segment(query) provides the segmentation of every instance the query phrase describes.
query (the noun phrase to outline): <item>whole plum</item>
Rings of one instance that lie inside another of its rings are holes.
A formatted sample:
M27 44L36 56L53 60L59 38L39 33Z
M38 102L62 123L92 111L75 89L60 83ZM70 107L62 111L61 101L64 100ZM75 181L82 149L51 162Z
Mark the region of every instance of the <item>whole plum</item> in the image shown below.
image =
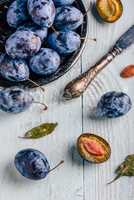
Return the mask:
M44 154L37 150L33 149L26 149L17 153L17 155L15 157L15 164L16 168L20 173L23 176L30 179L34 180L38 180L42 179L46 177L50 170L50 166L47 160L47 159Z
M53 0L53 1L56 6L61 6L68 5L72 4L75 0Z
M51 48L54 49L60 54L66 55L71 53L75 51L80 47L81 41L79 34L75 33L77 32L67 30L65 31L59 31L59 33L54 33L50 34L48 38L48 42Z
M55 8L54 4L52 0L28 0L28 10L31 17L34 22L39 25L43 27L51 27L54 21L55 15Z
M42 42L47 36L48 30L49 29L45 27L41 27L33 23L27 23L23 25L18 28L17 30L23 30L35 32L33 33L40 38Z
M40 75L46 75L46 76L51 74L55 72L59 66L60 64L60 57L57 52L52 49L46 48L42 48L35 56L31 58L29 67L30 67L33 72Z
M21 24L28 19L27 4L27 0L19 1L21 0L17 0L13 2L12 3L9 7L7 13L7 22L9 25L10 26L16 28Z
M56 14L55 18L54 25L57 29L62 30L66 29L73 30L77 29L83 22L83 16L82 12L73 6L61 6L56 9Z
M27 64L25 60L19 59L13 59L8 56L9 55L3 54L3 59L1 59L0 66L0 73L2 77L10 81L24 81L28 79L29 77L29 69Z
M19 113L24 111L29 108L33 101L33 99L29 92L18 87L11 87L9 88L4 88L0 90L0 109L5 112L14 113Z
M38 52L41 46L41 42L40 38L35 35L32 31L20 30L21 31L17 31L14 33L7 39L5 47L7 54L13 58L26 58L33 55Z
M97 117L103 117L114 118L119 117L126 114L131 108L132 107L132 103L130 97L126 94L122 92L118 92L112 91L113 92L108 92L103 95L97 105L96 109L96 113L95 113Z

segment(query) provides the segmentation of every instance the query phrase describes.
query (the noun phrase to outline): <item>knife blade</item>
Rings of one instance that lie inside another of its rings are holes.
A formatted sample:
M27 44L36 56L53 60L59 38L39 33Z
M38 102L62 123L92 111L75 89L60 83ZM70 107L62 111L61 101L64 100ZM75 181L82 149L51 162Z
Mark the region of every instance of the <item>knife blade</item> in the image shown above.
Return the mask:
M116 43L115 46L117 48L126 49L127 48L134 43L134 25L132 26L128 29L129 30L125 32L119 39Z
M89 85L99 72L111 62L112 62L115 57L120 54L126 49L134 43L134 25L132 25L117 41L111 50L93 66L89 68L86 72L83 73L79 76L67 84L64 90L64 92L63 97L68 100L79 97L82 95Z

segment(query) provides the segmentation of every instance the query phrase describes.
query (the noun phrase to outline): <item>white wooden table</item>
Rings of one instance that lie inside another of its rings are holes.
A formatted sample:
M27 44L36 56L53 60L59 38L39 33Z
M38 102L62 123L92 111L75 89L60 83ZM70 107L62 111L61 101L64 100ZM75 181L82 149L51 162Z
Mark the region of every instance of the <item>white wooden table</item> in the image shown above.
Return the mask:
M35 99L42 101L46 101L49 105L49 111L43 112L39 106L34 105L26 112L16 115L0 113L0 200L69 200L134 200L134 178L122 178L113 184L108 186L105 184L114 177L114 171L118 164L123 161L127 154L134 153L134 108L125 116L117 119L101 120L93 120L89 117L91 107L96 105L98 100L104 92L113 90L120 91L124 91L128 93L134 103L134 90L133 88L134 82L133 78L126 80L121 79L119 75L122 68L129 64L134 64L134 47L132 47L114 60L92 83L86 92L83 97L66 103L61 100L63 89L68 82L97 61L103 54L107 52L110 47L116 40L128 27L134 23L134 0L122 0L124 5L124 13L121 19L115 23L111 24L101 24L95 20L90 10L89 15L89 37L97 37L97 43L90 41L87 44L83 54L79 61L68 73L58 80L46 86L46 95L44 98L39 89L35 90ZM18 174L14 167L14 156L21 149L31 147L37 149L45 153L50 162L51 166L53 166L64 158L65 164L59 168L44 180L35 182L26 179ZM112 149L111 159L106 163L99 165L95 165L84 162L80 159L75 148L76 138L83 132L90 132L97 133L105 138L110 142ZM27 132L25 131L43 122L58 122L58 127L53 134L38 140L24 140L17 138ZM87 8L92 1L94 0L85 2Z

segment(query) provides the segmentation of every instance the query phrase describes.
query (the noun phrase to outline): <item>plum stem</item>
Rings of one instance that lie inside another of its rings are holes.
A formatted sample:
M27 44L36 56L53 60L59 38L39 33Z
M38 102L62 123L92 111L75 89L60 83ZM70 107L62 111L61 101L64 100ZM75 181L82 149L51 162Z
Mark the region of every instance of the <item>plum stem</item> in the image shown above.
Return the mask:
M89 6L84 15L84 16L90 11L91 7L91 5L89 5Z
M107 185L109 185L116 181L117 180L121 177L121 174L118 174L113 180L107 183Z
M43 111L44 109L44 111L48 109L48 106L46 104L36 101L32 102L38 104L45 106L44 107Z
M30 79L27 80L32 83L34 85L38 87L44 92L45 92L45 89L38 84L34 81Z
M64 160L61 161L53 168L49 170L49 174L52 170L53 171L57 168L62 164L64 163Z
M53 27L55 26L51 26L51 29L57 34L55 35L59 35L59 32Z
M91 40L95 42L98 40L95 38L93 38L87 37L88 40ZM83 40L87 38L86 37L82 37L79 39Z

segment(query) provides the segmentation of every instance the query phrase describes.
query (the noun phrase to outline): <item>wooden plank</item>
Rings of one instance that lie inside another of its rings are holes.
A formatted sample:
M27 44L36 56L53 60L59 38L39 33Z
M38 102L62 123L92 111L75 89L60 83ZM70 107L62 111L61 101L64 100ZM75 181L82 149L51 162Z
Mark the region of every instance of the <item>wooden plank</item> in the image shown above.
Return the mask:
M133 135L133 130L134 126L133 120L134 110L132 109L129 114L121 118L116 119L102 120L94 120L90 118L90 114L91 110L97 103L102 94L103 94L107 91L115 90L118 91L124 91L128 93L133 101L133 93L134 95L133 86L134 82L133 78L129 80L122 80L119 76L120 71L122 67L128 64L134 63L134 57L133 55L134 49L132 46L128 51L117 58L100 74L97 77L92 83L86 92L83 97L83 132L88 132L97 133L105 138L110 142L112 149L112 154L111 159L107 162L103 164L99 165L92 165L84 161L84 194L83 199L86 200L92 199L97 200L120 200L118 199L127 200L125 199L131 200L133 199L134 193L132 189L132 183L133 179L127 178L123 178L109 186L105 185L114 177L114 171L120 162L124 159L127 154L134 152ZM124 10L124 14L120 20L113 24L99 24L93 16L91 12L89 12L89 35L93 37L97 37L97 43L89 42L87 45L86 51L84 52L82 60L82 68L84 72L88 67L93 65L103 54L107 52L109 48L113 45L116 40L129 26L133 24L134 15L133 8L134 5L132 0L128 1L123 0Z
M42 111L42 107L37 105L33 105L28 111L15 115L6 114L1 112L0 115L0 131L1 135L0 144L1 151L0 152L0 200L16 200L17 198L20 200L30 200L28 199L37 200L45 200L43 199L51 200L55 199L82 200L83 190L83 175L82 166L77 162L77 158L76 151L74 147L76 140L77 136L81 131L81 99L71 102L66 103L62 101L61 97L62 95L62 91L67 82L79 74L80 74L81 68L80 62L78 62L71 71L61 78L47 86L46 87L46 96L43 97L42 93L38 90L33 94L35 99L42 102L47 102L49 107L47 112ZM62 166L46 178L46 180L38 181L31 181L24 178L18 174L14 167L14 157L17 152L22 149L31 147L37 149L45 153L45 154L49 160L52 167L58 163L62 158L65 162ZM18 136L22 136L25 132L27 130L44 122L58 122L58 126L53 134L41 139L37 140L23 140L18 138Z
M134 101L133 79L127 80L123 80L119 77L119 73L122 67L126 65L134 62L134 49L132 48L118 58L111 64L94 80L85 94L82 102L80 98L71 102L64 103L61 99L62 91L67 82L80 73L81 69L81 60L83 72L89 66L93 64L105 53L118 37L123 32L133 23L134 14L133 9L133 0L123 0L124 8L124 15L119 21L113 24L99 24L89 10L89 36L93 37L97 37L97 43L89 41L85 50L82 58L69 73L50 85L46 86L46 97L42 96L38 89L34 97L40 101L46 101L49 105L49 109L46 113L42 111L40 106L34 105L26 112L16 115L11 115L0 112L0 131L1 135L0 144L0 200L16 200L17 197L20 200L42 200L46 199L51 200L57 199L80 200L87 200L91 199L96 200L133 200L134 193L133 190L133 178L123 178L112 185L106 187L106 183L114 177L114 170L127 154L134 152L133 137L134 121L133 117L134 113L133 109L124 117L114 120L105 120L97 121L90 118L90 111L92 107L96 105L100 97L104 92L112 90L123 91L127 92ZM20 176L15 169L13 161L16 152L24 148L34 147L45 153L50 161L52 167L63 158L66 163L54 172L45 180L34 182L26 179ZM110 143L112 147L112 155L110 160L106 163L99 165L91 165L87 162L83 162L79 157L75 148L75 143L77 138L82 131L87 132L94 132L106 138ZM26 130L39 124L45 121L54 122L58 121L59 125L53 134L41 139L35 141L29 140L22 140L17 137L23 135ZM96 1L85 1L87 6Z

